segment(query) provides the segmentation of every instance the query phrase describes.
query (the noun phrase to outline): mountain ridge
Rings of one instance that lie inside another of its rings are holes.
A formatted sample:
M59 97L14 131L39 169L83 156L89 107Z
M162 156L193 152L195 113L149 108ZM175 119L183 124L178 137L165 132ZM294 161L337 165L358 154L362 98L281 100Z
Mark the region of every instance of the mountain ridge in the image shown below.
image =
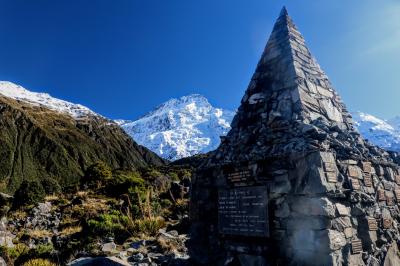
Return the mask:
M67 109L57 110L51 109L44 104L32 103L31 99L17 98L4 96L5 87L1 87L0 92L0 157L0 191L14 192L24 180L41 180L47 178L55 179L63 186L76 185L88 166L98 161L103 161L115 169L132 169L154 165L164 165L165 161L146 148L137 144L114 122L83 108L71 109L71 103L60 106ZM51 102L58 101L55 98L51 99L46 98ZM82 109L87 115L82 115ZM8 90L6 94L13 93ZM22 90L18 87L17 92Z

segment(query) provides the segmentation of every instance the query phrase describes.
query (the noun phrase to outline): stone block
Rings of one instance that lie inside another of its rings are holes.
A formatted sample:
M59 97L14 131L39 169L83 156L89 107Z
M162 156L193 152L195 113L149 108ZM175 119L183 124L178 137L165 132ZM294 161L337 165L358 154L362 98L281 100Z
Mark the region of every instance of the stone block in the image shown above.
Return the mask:
M350 216L350 208L340 203L336 203L335 205L339 215L342 216Z
M329 242L330 243L329 245L331 250L338 250L345 246L347 242L345 237L344 233L339 232L335 230L328 230Z
M306 217L302 216L304 217L294 217L287 219L286 224L286 228L288 231L301 230L307 229L312 230L320 230L329 229L331 226L331 220L325 217L313 217L315 216Z
M348 239L353 237L353 228L351 227L347 227L349 228L345 228L344 233L346 238Z
M363 179L362 178L362 173L359 167L354 165L349 165L348 168L348 175L353 178Z
M284 203L278 205L276 208L275 212L275 216L279 218L285 218L289 216L290 214L290 210L288 204L286 202L282 202Z
M312 198L306 197L302 196L304 197L296 197L292 199L291 200L290 205L291 203L291 210L296 213L303 215L319 216L334 217L335 217L335 208L332 202L326 198Z

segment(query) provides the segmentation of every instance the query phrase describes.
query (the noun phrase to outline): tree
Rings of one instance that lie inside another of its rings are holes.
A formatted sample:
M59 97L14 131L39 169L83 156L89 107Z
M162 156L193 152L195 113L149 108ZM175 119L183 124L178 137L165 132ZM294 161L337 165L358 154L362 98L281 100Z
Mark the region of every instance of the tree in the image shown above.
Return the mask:
M22 183L15 193L14 198L14 207L22 207L20 206L35 204L44 200L45 195L45 191L42 185L37 181L30 181L26 180L22 182Z

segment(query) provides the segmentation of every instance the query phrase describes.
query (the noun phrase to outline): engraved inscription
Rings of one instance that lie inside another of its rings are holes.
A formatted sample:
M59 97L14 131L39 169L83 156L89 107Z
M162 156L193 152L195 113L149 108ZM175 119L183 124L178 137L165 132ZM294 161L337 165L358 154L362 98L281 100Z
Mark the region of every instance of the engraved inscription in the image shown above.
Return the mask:
M324 168L326 172L336 172L336 165L333 163L328 162L324 162Z
M257 187L245 187L222 190L219 191L218 196L218 224L219 232L223 234L232 235L267 237L269 236L268 219L267 209L268 203L267 192L267 188L262 186Z
M362 251L362 243L360 239L355 239L351 241L352 249L352 253L354 254L361 253Z
M396 174L395 177L395 181L399 186L400 184L400 175Z
M371 173L371 162L364 162L362 163L363 169L363 171L367 173Z
M377 228L377 223L376 219L372 217L368 217L367 219L368 221L368 225L369 231L377 231L378 227Z
M358 178L359 176L358 168L355 166L349 165L348 168L348 174L350 177L354 177Z
M358 179L352 178L350 179L351 183L352 189L356 190L360 190L361 188L360 184Z
M378 200L381 201L385 201L386 199L384 190L380 189L379 188L377 192L378 194Z
M390 229L392 225L392 220L389 218L383 218L383 228L386 229Z
M370 173L365 172L364 175L364 182L365 186L370 187L372 187L372 178Z
M229 173L227 177L230 182L234 183L238 183L247 181L250 176L250 171L248 170L242 170L244 171L239 171L231 173Z
M395 189L394 191L397 201L400 202L400 189Z
M336 172L326 172L327 181L331 183L336 183L337 181L337 176Z
M389 195L387 195L386 198L386 202L388 206L393 206L394 205L394 201L393 196Z

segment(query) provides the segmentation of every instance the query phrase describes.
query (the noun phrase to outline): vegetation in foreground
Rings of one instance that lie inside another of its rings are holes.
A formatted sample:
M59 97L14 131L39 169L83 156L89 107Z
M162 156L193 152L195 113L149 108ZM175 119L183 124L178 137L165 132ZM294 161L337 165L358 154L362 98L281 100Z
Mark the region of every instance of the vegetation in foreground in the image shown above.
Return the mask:
M191 175L191 169L174 166L142 169L136 170L114 170L102 162L98 162L88 167L78 186L74 187L62 188L54 179L50 179L46 182L24 181L17 190L13 199L8 205L3 207L3 213L6 213L7 221L3 220L7 226L7 231L11 232L8 247L3 246L0 250L0 255L11 265L62 265L71 260L83 256L98 256L115 255L126 249L132 254L139 252L140 248L135 249L129 248L142 241L153 241L160 250L158 252L163 253L174 252L184 247L174 246L173 242L159 237L161 229L174 229L186 234L187 227L188 191Z

